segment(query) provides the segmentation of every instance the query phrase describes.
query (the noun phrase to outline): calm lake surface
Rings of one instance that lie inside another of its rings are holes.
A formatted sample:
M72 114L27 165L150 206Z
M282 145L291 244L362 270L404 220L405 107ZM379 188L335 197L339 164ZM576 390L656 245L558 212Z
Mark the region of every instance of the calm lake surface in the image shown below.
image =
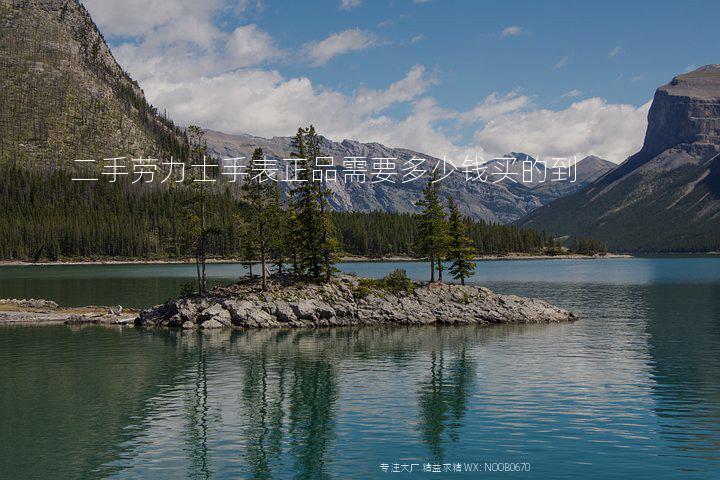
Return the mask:
M479 261L476 280L499 292L540 297L580 313L582 321L565 325L321 329L304 331L190 332L142 332L132 328L0 327L0 478L410 478L414 477L720 479L720 257L591 260ZM194 267L182 265L0 266L0 297L50 298L64 305L109 304L144 307L177 294L181 285L193 279ZM468 464L478 462L522 462L530 465L529 473L423 473L424 464ZM416 279L426 277L427 265L416 263L357 263L340 265L343 270L378 277L400 266ZM238 265L210 265L213 282L230 282L244 271ZM413 473L392 473L393 464L413 465Z

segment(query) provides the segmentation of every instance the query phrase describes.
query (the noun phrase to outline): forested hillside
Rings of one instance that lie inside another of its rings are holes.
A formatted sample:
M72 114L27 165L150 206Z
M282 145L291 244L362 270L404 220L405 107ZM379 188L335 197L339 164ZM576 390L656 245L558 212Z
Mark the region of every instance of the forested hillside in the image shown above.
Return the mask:
M129 155L184 157L187 153L187 142L183 132L147 102L141 89L116 62L103 38L83 5L73 0L20 1L15 0L0 0L0 154L0 159L16 162L34 169L72 165L74 159L91 159Z
M31 260L70 258L174 258L190 255L187 234L188 224L186 216L193 192L185 186L170 188L142 188L128 183L88 182L73 182L69 173L62 170L37 172L5 163L0 170L0 260ZM371 256L394 255L414 255L417 241L416 215L375 212L333 212L331 218L341 251L346 253ZM209 223L219 229L219 234L209 238L208 253L217 256L244 256L242 237L244 230L242 205L230 190L210 193L207 202ZM510 226L466 220L468 234L473 240L479 253L529 252L538 253L552 244L551 239L542 233Z

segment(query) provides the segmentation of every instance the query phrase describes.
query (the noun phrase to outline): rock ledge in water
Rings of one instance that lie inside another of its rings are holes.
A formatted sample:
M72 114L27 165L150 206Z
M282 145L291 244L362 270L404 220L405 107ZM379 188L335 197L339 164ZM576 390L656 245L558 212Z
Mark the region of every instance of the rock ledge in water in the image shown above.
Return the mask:
M416 284L413 293L392 293L378 287L369 287L356 277L344 275L336 278L329 284L272 284L269 292L260 292L256 282L245 282L213 289L208 297L193 296L180 298L142 311L134 323L139 327L172 327L188 329L293 327L304 328L335 326L409 324L484 324L556 323L578 320L575 314L541 300L510 295L498 295L484 287L471 285L463 286L452 284Z

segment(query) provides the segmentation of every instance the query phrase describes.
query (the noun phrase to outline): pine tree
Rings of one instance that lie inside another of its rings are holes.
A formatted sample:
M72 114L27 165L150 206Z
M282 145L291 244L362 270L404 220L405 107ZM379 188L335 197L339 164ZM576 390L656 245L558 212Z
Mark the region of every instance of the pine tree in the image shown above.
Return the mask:
M279 185L276 184L274 189L275 203L277 206L277 214L275 226L275 233L272 237L269 246L269 255L277 272L282 275L285 270L285 262L288 257L291 243L292 243L289 232L289 222L288 209L284 207L281 197Z
M449 218L448 225L450 240L448 252L448 259L451 263L450 269L450 273L454 279L459 280L463 286L465 283L465 279L474 274L475 265L472 260L475 253L472 240L467 236L465 225L456 202L451 196L448 200Z
M417 203L421 208L418 227L418 252L427 258L431 267L431 282L435 281L436 261L439 265L439 280L442 281L442 267L440 263L447 249L449 238L447 232L447 224L445 218L445 214L441 205L439 196L440 188L439 174L436 169L431 174L423 191L423 198Z
M207 208L208 191L203 181L193 182L191 178L186 178L197 192L193 197L192 209L188 209L188 231L195 256L198 290L199 295L205 295L207 291L206 272L206 264L208 241L209 237L220 233L217 227L209 226ZM199 126L189 125L187 130L190 152L190 159L193 164L199 164L207 154L207 144L204 138L204 132Z
M310 175L318 206L318 213L317 224L319 236L312 242L320 255L322 259L321 274L325 282L329 282L332 275L336 270L334 267L338 245L332 233L332 222L329 213L330 208L328 198L333 192L327 188L324 176L318 181ZM314 168L317 168L317 159L323 155L320 146L320 141L313 125L310 125L306 131L306 144L308 152L309 160Z
M312 170L317 165L317 157L322 156L319 144L319 139L312 125L306 129L299 128L293 141L293 152L291 156L298 159L298 185L293 191L293 208L295 212L296 220L291 217L291 226L298 234L294 237L299 241L298 270L316 280L322 278L328 280L333 272L334 256L336 249L336 244L332 236L327 197L331 193L322 183L313 179Z
M242 195L247 227L245 233L248 252L248 258L250 262L259 256L261 272L261 284L264 291L267 287L267 259L273 239L277 234L277 226L280 207L274 186L271 182L256 174L250 173L246 178L242 186ZM253 153L251 161L253 166L259 161L263 159L263 152L261 148L256 148ZM250 263L250 274L252 278L252 267Z

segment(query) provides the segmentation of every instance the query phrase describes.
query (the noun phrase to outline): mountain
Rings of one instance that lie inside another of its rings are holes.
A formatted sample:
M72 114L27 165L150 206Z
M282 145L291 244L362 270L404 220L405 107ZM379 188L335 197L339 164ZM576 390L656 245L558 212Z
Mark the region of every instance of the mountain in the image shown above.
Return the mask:
M156 156L165 155L183 156L186 143L184 134L147 102L141 89L115 61L104 39L83 5L73 0L0 0L0 151L0 158L35 167L42 165L58 166L72 164L73 159L94 159L130 155Z
M577 191L616 167L616 164L593 155L590 155L578 161L575 167L574 182L557 181L559 182L545 182L535 185L534 190L538 192L543 192L551 195L557 198L571 194ZM549 166L553 166L551 161ZM548 172L548 177L552 174Z
M708 65L691 72L677 76L656 91L648 116L648 126L642 149L615 169L594 181L578 192L536 210L517 223L521 226L543 229L553 234L595 238L607 242L610 248L639 251L703 251L720 249L720 65Z
M547 183L512 181L506 179L497 183L474 181L466 181L465 174L461 165L457 165L458 170L443 181L443 195L456 197L463 213L475 219L504 223L515 221L527 213L565 194L573 192L587 183L586 178L591 179L611 169L615 164L589 156L578 163L578 182L550 182L549 177ZM323 137L321 146L325 155L334 157L334 165L338 168L338 181L327 184L334 194L330 200L334 209L341 211L361 211L380 210L390 212L417 212L415 205L420 198L426 180L420 179L405 183L375 183L343 182L342 160L346 157L361 157L366 159L368 171L372 166L371 158L396 158L396 178L400 179L404 175L402 164L414 156L428 160L423 169L431 168L438 162L437 158L407 149L387 147L378 143L364 143L348 140L335 142ZM242 157L249 158L256 147L262 148L266 156L279 159L288 158L292 150L290 137L274 137L270 139L249 135L231 135L209 130L206 135L210 154L221 158ZM486 172L511 172L516 175L511 178L522 180L523 161L529 161L540 167L540 163L523 153L514 152L507 155L517 160L513 161L492 160L486 164Z
M184 132L148 103L141 88L120 66L84 6L76 0L0 0L0 161L27 168L71 168L77 165L73 160L123 157L186 158L187 140ZM468 181L460 170L443 181L444 194L456 197L464 213L476 219L502 223L512 222L561 196L575 191L584 184L579 177L578 182L518 183L506 179L495 184L489 172L507 170L496 161L486 165L490 182ZM357 210L361 211L414 212L425 181L421 179L407 183L347 183L340 181L329 185L335 194L332 199L333 208L342 211ZM266 139L244 135L229 135L208 131L207 138L211 153L218 156L249 156L258 145L270 156L288 157L291 149L289 136ZM343 157L365 157L370 168L372 157L398 158L396 173L401 176L402 164L414 156L427 159L431 168L438 159L410 150L347 140L338 143L323 138L323 152L341 162ZM534 160L523 153L512 153L517 160L508 170L521 179L523 160Z

